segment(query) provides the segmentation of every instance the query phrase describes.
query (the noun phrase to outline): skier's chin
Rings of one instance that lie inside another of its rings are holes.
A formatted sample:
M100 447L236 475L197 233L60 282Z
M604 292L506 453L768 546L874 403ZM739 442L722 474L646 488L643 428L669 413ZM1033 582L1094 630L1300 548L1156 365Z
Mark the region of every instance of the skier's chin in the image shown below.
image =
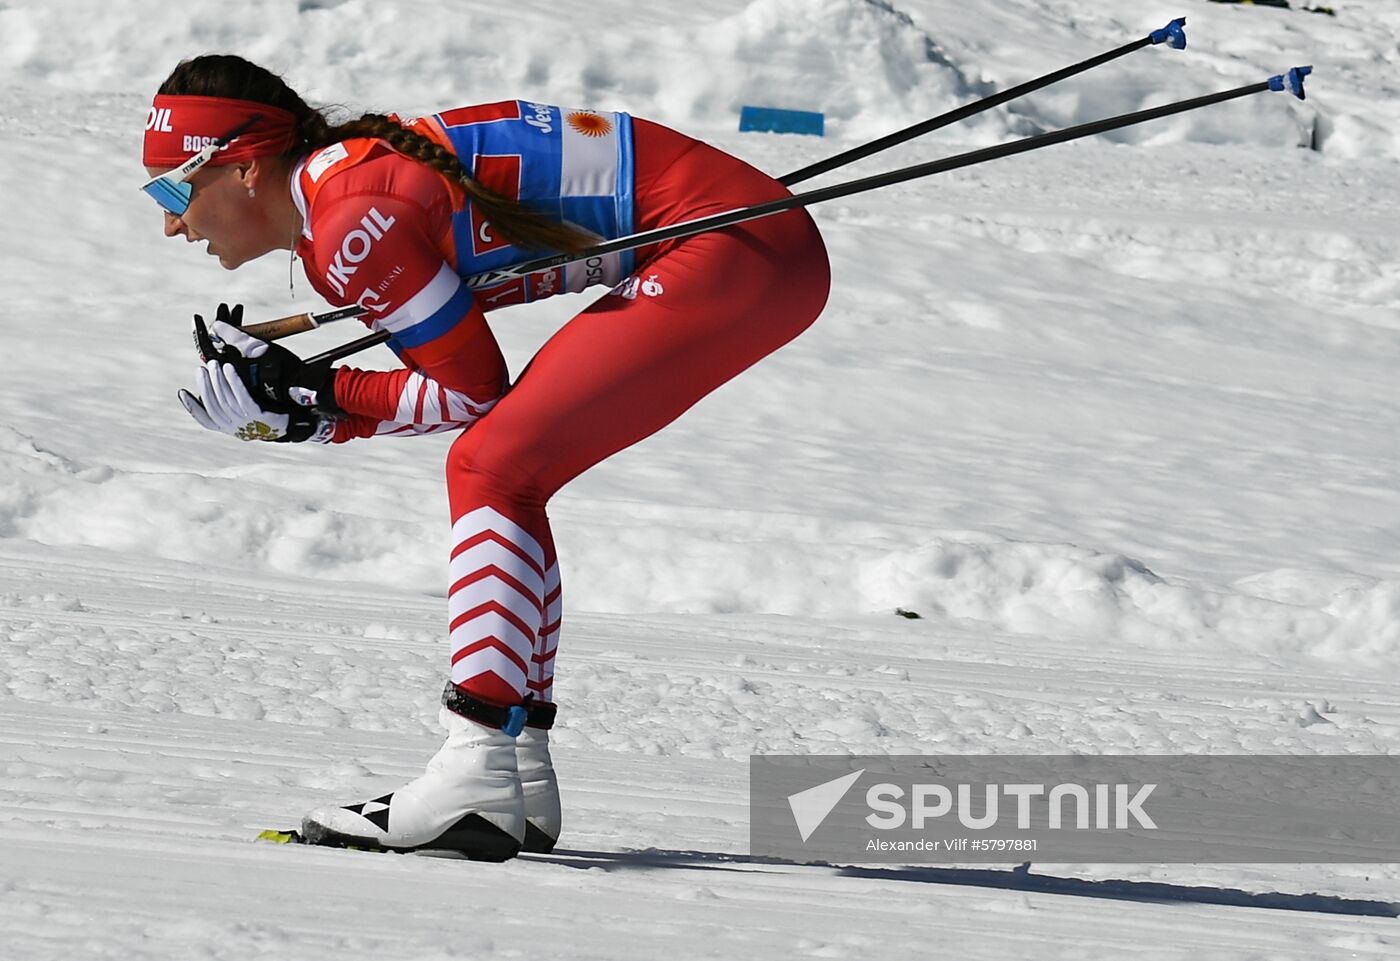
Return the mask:
M217 258L221 266L226 270L233 270L242 265L246 258L240 258L227 252L222 252L218 251L210 244L207 251L208 254Z

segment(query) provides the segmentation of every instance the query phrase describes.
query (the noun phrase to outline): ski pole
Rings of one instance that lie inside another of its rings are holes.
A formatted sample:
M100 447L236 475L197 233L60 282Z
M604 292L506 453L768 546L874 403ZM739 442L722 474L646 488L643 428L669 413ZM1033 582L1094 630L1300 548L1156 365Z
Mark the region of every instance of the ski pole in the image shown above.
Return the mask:
M1297 66L1288 72L1258 83L1051 132L934 161L927 162L706 217L641 232L599 244L577 254L557 254L470 276L465 281L470 288L486 287L579 260L601 256L708 231L789 210L1038 149L1102 133L1266 91L1291 89L1300 100L1304 97L1303 80L1313 68Z
M1187 44L1184 28L1187 19L1178 18L1147 36L1101 54L981 99L800 169L778 179L784 186L791 186L946 126L962 121L999 105L1041 89L1150 45L1168 43L1173 49L1184 49Z
M1186 17L1175 19L1144 37L1088 59L1034 79L846 151L778 178L780 183L791 186L936 130L964 120L1009 101L1054 84L1148 46L1166 43L1174 49L1185 49L1187 42L1185 31ZM327 312L298 314L250 326L247 331L261 339L277 339L317 328L323 324L361 315L364 311L341 313L358 308L343 308Z
M1305 98L1304 79L1313 71L1311 66L1299 66L1265 81L1076 126L830 186L710 216L637 233L599 244L576 254L552 255L467 277L464 282L472 289L487 287L566 264L726 227L797 208L1068 142L1267 91L1290 91L1300 100ZM388 340L391 334L383 330L315 356L312 361L337 360ZM246 328L257 337L257 326Z
M247 332L261 340L275 340L318 328L323 324L362 316L365 312L364 308L354 305L316 313L307 312L249 325L244 328Z

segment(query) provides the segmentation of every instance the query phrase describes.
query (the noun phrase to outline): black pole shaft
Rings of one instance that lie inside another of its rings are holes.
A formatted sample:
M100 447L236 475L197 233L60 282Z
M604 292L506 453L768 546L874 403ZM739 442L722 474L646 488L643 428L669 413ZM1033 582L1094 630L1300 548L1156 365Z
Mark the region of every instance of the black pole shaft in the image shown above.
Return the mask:
M592 258L721 228L801 207L998 159L1114 130L1269 90L1268 80L1251 85L1084 124L852 181L820 188L752 206L642 232L596 245L579 254L557 254L469 277L467 282L470 287L488 286L505 280L564 265L579 259Z
M1150 35L1115 49L965 105L941 115L918 123L886 136L843 152L779 178L780 183L791 186L946 126L965 120L975 115L1113 60L1151 44L1153 39Z
M938 160L899 169L886 173L810 191L747 209L753 211L766 208L756 216L842 197L1031 151L1107 132L1270 90L1269 81L1262 82L1204 96L1088 123Z
M574 262L718 229L802 207L1072 141L1270 90L1269 80L1250 85L1080 125L831 186L740 209L635 234L591 247L578 254L558 254L466 278L469 287L482 287ZM378 332L309 359L308 363L340 359L389 339L388 332Z
M332 363L374 346L387 342L391 336L390 332L386 330L381 330L330 349L306 359L306 364Z

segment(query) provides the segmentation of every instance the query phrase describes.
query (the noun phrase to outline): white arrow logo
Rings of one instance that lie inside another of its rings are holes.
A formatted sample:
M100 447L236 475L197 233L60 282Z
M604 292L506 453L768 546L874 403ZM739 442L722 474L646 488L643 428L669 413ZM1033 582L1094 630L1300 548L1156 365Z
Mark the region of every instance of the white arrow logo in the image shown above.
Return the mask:
M866 770L862 769L852 773L789 796L788 802L803 841L807 841L844 797L850 788Z

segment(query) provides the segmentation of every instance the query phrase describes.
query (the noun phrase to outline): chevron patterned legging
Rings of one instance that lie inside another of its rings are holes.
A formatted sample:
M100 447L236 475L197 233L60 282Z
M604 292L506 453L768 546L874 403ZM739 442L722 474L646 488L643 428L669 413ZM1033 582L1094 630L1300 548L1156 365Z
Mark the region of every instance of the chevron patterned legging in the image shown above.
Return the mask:
M453 442L446 468L453 523L449 597L452 680L472 695L500 704L517 704L528 690L537 700L550 701L560 622L559 569L545 508L550 496L581 472L668 425L701 398L801 333L816 319L827 299L830 279L826 250L810 216L798 210L645 250L635 276L569 321L537 353L510 391L487 414ZM638 230L786 196L786 190L774 180L722 152L645 121L636 120Z

